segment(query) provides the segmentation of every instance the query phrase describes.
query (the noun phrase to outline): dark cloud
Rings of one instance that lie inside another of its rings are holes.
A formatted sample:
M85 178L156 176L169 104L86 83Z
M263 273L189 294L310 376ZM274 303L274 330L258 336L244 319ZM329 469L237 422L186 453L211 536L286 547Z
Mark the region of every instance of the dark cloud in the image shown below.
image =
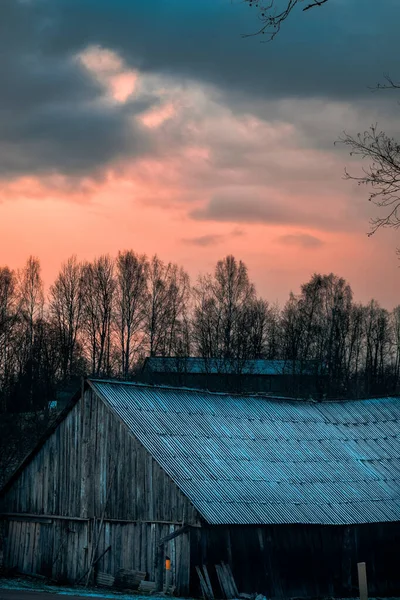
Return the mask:
M319 10L304 12L299 8L287 22L278 37L270 44L260 44L262 37L241 38L241 34L255 31L259 25L256 10L241 2L233 3L222 0L177 0L170 2L155 0L148 2L117 0L111 4L104 0L95 3L91 0L59 0L56 5L52 34L47 39L47 51L62 53L72 49L76 50L88 43L102 44L117 49L132 64L146 71L171 74L213 83L221 88L264 97L300 97L353 98L368 94L367 86L381 78L383 72L395 72L397 68L396 48L400 15L400 4L395 0L378 3L374 0L364 0L361 7L357 0L332 0Z
M361 4L355 0L333 0L320 9L304 13L300 10L286 23L280 34L272 44L260 44L261 37L241 39L241 33L254 31L258 24L255 11L242 2L232 3L222 0L153 0L147 3L136 0L56 0L0 0L0 173L4 176L31 173L61 172L65 174L92 174L120 156L135 158L152 150L152 134L133 123L132 117L158 101L152 93L124 106L101 103L104 93L102 86L75 60L76 55L92 44L114 50L130 64L146 73L170 75L177 79L211 84L221 100L238 113L258 114L267 120L281 119L297 123L306 138L305 145L319 147L331 145L347 122L342 124L340 114L323 121L305 108L312 99L357 101L357 108L372 95L367 85L380 80L385 71L396 75L397 63L396 53L400 3L394 0L378 3L374 0L366 0ZM302 102L303 122L295 107L277 108L282 97ZM217 162L230 161L229 150L216 148L213 157ZM185 141L184 130L167 132L174 137L169 147ZM375 96L377 105L388 106L387 96ZM276 216L264 213L264 220ZM392 116L387 109L388 123Z
M228 194L221 194L212 198L205 207L196 209L190 212L190 217L199 221L228 222L232 223L263 224L284 224L313 225L328 230L346 229L349 223L344 222L343 218L335 217L335 206L327 207L324 212L312 205L298 206L275 200L268 200L260 198L252 198L246 197L246 191Z
M107 163L121 156L143 155L151 148L149 139L139 126L129 126L116 111L82 105L78 106L54 107L33 111L22 116L17 120L10 119L0 124L0 174L13 175L27 172L36 174L61 171L65 174L86 174L104 167Z
M324 243L322 240L314 236L307 234L300 234L290 234L281 236L276 240L280 243L284 245L302 247L302 248L311 249L321 247Z
M151 105L155 98L145 98L135 106L132 102L129 112L122 107L106 101L104 89L68 51L62 54L50 54L45 51L46 40L53 32L54 18L48 4L42 0L23 2L16 0L2 0L0 7L0 79L1 83L0 104L0 176L11 177L20 174L44 174L59 172L68 175L92 175L120 156L133 157L146 154L151 148L150 134L130 117Z

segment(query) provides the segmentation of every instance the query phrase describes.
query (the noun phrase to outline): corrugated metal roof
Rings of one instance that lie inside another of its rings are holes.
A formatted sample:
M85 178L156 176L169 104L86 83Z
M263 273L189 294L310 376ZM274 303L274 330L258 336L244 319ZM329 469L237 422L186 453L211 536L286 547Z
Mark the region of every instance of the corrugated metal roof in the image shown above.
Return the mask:
M317 403L234 396L192 390L98 381L91 381L92 388L120 417L210 524L278 524L282 523L347 524L400 521L400 398L390 398L356 401Z
M298 374L314 374L319 366L313 361L308 361L302 364L298 361L256 359L248 360L244 362L230 359L188 357L147 357L144 369L152 372L163 373L217 374L269 375Z

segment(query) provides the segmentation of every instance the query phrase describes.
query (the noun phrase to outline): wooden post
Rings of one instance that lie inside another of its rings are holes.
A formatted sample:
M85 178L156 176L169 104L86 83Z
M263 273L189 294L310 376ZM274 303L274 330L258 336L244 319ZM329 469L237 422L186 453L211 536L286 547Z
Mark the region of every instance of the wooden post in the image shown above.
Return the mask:
M359 589L360 600L368 600L367 578L366 573L366 562L362 562L357 564L358 571L358 575Z
M164 567L167 567L167 564L164 565L164 545L168 542L185 533L190 529L190 526L184 525L173 532L162 538L159 541L156 548L156 592L163 592L164 572ZM170 565L171 567L170 559L168 559L169 563L169 567L166 571L167 586L169 586L171 582L170 575Z
M156 553L157 551L156 568L156 592L163 592L164 568L164 547L161 543L157 548Z

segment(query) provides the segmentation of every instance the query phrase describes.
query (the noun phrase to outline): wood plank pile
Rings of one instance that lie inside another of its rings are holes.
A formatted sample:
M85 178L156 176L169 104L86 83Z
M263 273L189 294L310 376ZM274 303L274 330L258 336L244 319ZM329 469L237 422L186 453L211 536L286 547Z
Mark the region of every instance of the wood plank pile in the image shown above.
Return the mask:
M96 585L100 587L105 587L110 588L114 586L114 582L115 580L114 576L102 572L98 572L96 576Z
M215 565L215 569L223 597L229 600L240 598L242 596L238 591L230 566L223 562L219 565ZM202 568L196 565L196 571L198 575L204 600L215 600L215 597L208 571L207 566L202 564Z
M148 581L142 580L139 585L139 589L138 587L139 592L143 592L150 593L155 591L156 587L156 582L154 581Z
M124 590L130 590L137 591L141 583L145 578L147 573L135 570L120 569L115 576L115 580L114 585L117 589Z
M141 581L138 591L141 592L145 593L149 593L151 594L155 592L156 588L156 582L154 581ZM169 595L173 595L175 590L175 586L169 586L168 588L164 585L163 593L168 593Z

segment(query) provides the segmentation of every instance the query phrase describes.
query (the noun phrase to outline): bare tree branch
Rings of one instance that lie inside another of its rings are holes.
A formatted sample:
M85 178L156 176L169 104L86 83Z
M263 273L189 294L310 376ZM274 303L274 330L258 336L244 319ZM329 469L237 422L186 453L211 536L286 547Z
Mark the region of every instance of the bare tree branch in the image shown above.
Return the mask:
M389 75L385 74L384 78L387 83L378 83L376 86L368 88L374 91L379 90L396 89L400 89L400 81L394 81Z
M373 125L366 131L355 136L350 135L345 132L338 142L342 143L350 149L350 155L369 160L370 164L362 169L362 175L354 175L345 170L344 179L356 181L359 185L371 186L372 191L369 195L369 200L379 207L383 209L385 214L371 220L371 230L369 235L374 234L380 227L387 227L400 228L400 144L384 132L377 129L377 125Z
M285 6L280 11L276 6L276 0L270 0L268 4L264 5L258 0L244 0L250 7L254 6L259 9L259 18L263 25L255 32L251 34L244 34L243 37L249 37L262 34L266 34L270 37L267 41L272 41L279 32L284 21L289 17L296 5L303 2L305 0L285 0ZM303 8L303 12L307 11L315 7L324 5L329 0L314 0Z

